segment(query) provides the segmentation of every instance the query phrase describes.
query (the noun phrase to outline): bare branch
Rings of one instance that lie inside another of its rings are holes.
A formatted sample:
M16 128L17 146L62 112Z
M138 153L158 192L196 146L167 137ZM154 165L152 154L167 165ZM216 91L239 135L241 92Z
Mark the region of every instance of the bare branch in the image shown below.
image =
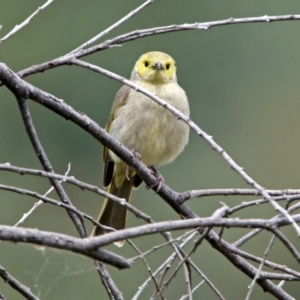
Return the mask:
M33 123L28 106L25 99L22 94L15 91L15 95L17 99L19 106L21 114L26 130L31 142L36 154L42 165L45 170L52 173L54 172L53 168L40 142L36 131L34 127ZM87 237L87 232L83 219L72 212L67 210L70 217L73 222L81 237ZM51 184L53 185L56 191L62 202L72 206L72 203L68 196L64 190L61 184L58 180L50 180Z
M70 54L74 53L90 45L103 37L122 24L128 20L133 17L149 5L153 3L156 0L147 0L147 1L128 14L99 34L72 51Z
M300 279L300 273L287 267L283 265L280 265L270 261L266 260L265 260L264 264L274 270L280 270L280 271L291 275ZM260 263L262 262L262 258L252 255L248 253L237 248L230 250L234 253L235 253L244 258L255 262Z
M9 226L0 225L0 240L5 241L28 243L38 245L46 246L54 248L66 250L71 251L75 253L81 254L100 261L104 262L121 269L131 267L132 263L128 260L122 257L102 249L90 249L90 247L85 247L90 243L86 244L87 239L74 238L70 236L51 232L40 231L36 229L21 228L17 228Z
M11 37L18 31L25 26L40 12L53 2L53 0L48 0L45 4L40 7L31 15L24 21L19 25L16 25L13 30L12 30L6 35L2 38L0 40L0 44L6 40Z
M102 225L99 223L93 218L85 213L80 211L73 206L60 202L50 198L46 197L35 192L24 189L19 188L0 184L0 189L13 192L18 193L22 195L27 195L37 199L42 203L47 203L60 207L64 208L68 210L72 211L83 218L90 220L93 224L98 226L108 231L111 230L116 230L112 228ZM16 225L13 226L16 227Z
M144 256L140 250L131 240L127 240L128 242L135 250L139 255L140 259L141 258L145 265L148 271L156 289L156 292L161 294L161 297L162 300L166 298L160 293L162 292L161 291L158 283L152 271L150 266L147 261L144 257Z
M257 196L261 194L255 189L242 189L234 188L232 189L215 189L199 190L195 190L187 191L182 193L182 197L183 201L185 201L194 198L198 198L212 196L243 196L250 195ZM299 195L300 194L300 190L292 189L286 189L282 190L265 190L267 191L269 195L274 196L295 195Z
M9 284L12 288L16 290L27 299L30 300L39 300L39 298L34 295L31 291L30 288L24 285L7 272L1 265L0 268L0 276L4 281L4 282ZM1 296L0 298L1 300Z
M24 213L22 217L14 226L16 227L18 226L26 220L38 207L44 203L42 200L39 200L39 201L35 203L31 209L26 213ZM44 198L45 197L53 190L54 190L53 186L44 194ZM65 176L67 176L70 170L70 163L68 167L68 168L65 174ZM69 208L72 206L67 205L69 210ZM16 188L15 191L20 192ZM62 183L62 181L59 181L59 183ZM0 189L2 188L0 184ZM40 197L37 199L41 199Z
M250 300L251 295L254 288L256 282L261 275L262 269L265 263L266 258L274 243L275 239L275 235L273 235L265 252L262 260L256 274L251 283L249 287L249 290L246 297L246 300Z
M246 23L268 22L287 21L295 21L300 20L300 15L282 15L280 16L268 16L245 18L231 18L223 20L218 21L198 23L177 25L172 25L159 27L133 31L116 37L112 39L108 40L97 46L92 47L86 50L80 50L74 53L68 54L53 60L46 62L42 64L30 67L17 73L22 78L39 72L43 72L50 69L63 65L69 64L70 59L76 58L80 58L111 47L117 45L130 41L141 38L155 35L159 34L163 34L171 32L187 30L207 30L213 27Z

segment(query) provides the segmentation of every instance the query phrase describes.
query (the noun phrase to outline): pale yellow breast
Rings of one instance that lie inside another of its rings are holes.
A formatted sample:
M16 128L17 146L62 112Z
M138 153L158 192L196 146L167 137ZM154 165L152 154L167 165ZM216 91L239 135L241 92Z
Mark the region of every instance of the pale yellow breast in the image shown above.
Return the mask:
M109 133L123 144L129 149L139 153L143 162L149 166L160 165L168 163L174 160L182 151L188 141L189 133L189 128L183 121L179 120L171 113L144 95L131 89L126 104L119 109L110 127ZM160 85L155 85L142 82L137 83L152 92L162 99L169 103L187 116L189 116L189 107L187 98L184 92L176 82ZM115 162L121 161L111 152L109 153Z

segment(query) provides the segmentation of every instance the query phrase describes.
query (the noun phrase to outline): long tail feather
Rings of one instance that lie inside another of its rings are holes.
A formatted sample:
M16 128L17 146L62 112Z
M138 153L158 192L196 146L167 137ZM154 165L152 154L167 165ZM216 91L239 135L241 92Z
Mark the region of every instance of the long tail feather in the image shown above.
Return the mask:
M126 225L127 210L125 206L118 203L109 199L105 198L104 202L99 215L98 220L99 223L105 226L111 227L117 230L124 229ZM129 181L124 175L124 178L120 185L117 187L114 176L108 190L108 192L120 198L125 198L128 203L130 200L131 193L135 179L134 175ZM106 231L99 227L100 226L95 226L92 232L91 236L96 236L104 234ZM120 240L114 244L120 247L124 245L124 240Z

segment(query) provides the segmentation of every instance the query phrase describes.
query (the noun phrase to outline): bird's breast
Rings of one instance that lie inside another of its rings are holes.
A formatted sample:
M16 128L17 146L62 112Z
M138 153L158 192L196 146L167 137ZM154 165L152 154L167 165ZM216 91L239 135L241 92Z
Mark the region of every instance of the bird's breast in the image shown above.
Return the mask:
M180 153L188 142L189 128L186 124L164 108L153 101L146 96L131 89L129 93L126 104L119 109L110 127L110 134L123 144L129 149L139 153L143 162L148 166L161 165L173 161L176 157ZM151 91L157 94L157 96L164 100L179 110L187 116L189 116L189 106L185 92L175 83L171 85L165 85L165 87L153 88ZM111 152L112 159L116 161L120 160Z

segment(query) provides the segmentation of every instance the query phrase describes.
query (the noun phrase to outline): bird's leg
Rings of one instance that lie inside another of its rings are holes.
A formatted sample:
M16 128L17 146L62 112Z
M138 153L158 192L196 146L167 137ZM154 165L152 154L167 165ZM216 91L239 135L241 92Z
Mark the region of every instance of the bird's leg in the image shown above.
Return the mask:
M164 183L164 180L161 174L152 166L148 168L151 170L150 171L156 178L158 182L158 186L156 190L156 193L159 192Z
M130 180L131 174L133 170L130 166L127 165L126 168L126 176L127 180ZM140 161L141 161L141 155L137 152L132 149L133 150L131 150L134 156Z

